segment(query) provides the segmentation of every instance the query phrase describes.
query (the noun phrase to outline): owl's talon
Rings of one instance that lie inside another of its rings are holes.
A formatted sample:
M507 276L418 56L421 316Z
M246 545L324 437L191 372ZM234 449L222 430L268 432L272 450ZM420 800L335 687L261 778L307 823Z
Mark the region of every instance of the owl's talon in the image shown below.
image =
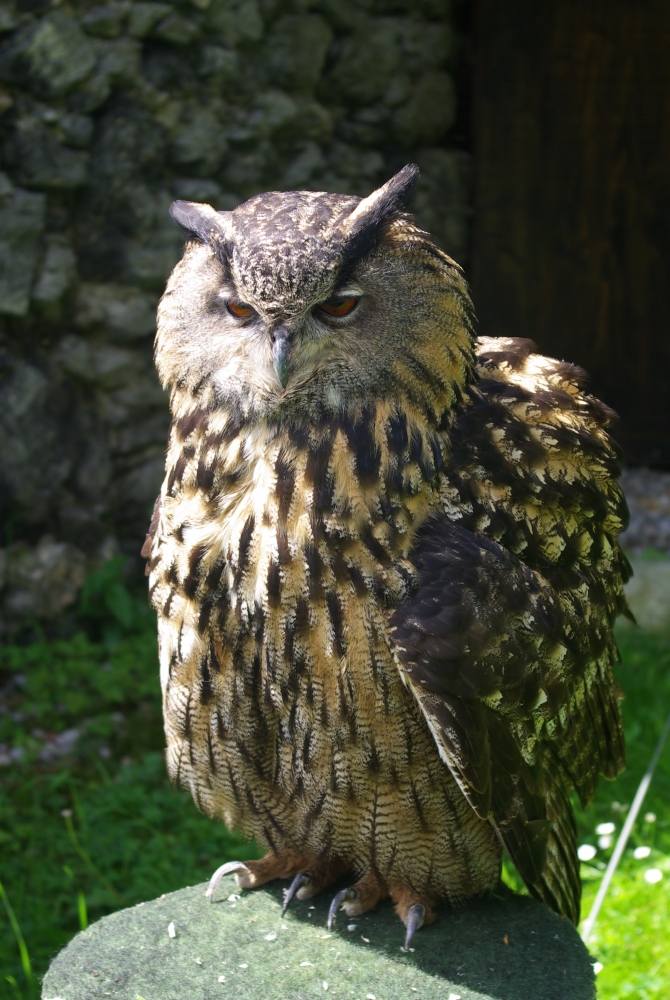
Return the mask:
M407 931L404 945L401 950L408 952L410 944L416 931L423 926L426 913L425 907L420 904L415 904L410 907L408 914L406 923Z
M282 915L283 917L293 898L300 889L312 881L312 876L307 870L296 875L286 892L282 908Z
M357 890L349 887L342 890L336 894L331 903L328 914L327 927L329 931L332 930L333 923L338 910L342 906L347 902L357 899L359 894Z
M233 861L224 864L216 870L210 880L209 885L204 895L210 899L213 903L213 894L218 884L224 876L237 872L242 872L251 875L250 869L243 862ZM239 877L236 880L239 887L240 883Z

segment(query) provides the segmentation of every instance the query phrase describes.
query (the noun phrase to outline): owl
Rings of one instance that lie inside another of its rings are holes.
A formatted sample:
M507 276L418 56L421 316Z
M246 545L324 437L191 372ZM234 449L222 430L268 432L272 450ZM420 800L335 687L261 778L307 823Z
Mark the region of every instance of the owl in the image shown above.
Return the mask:
M442 900L457 904L498 884L504 847L533 896L577 922L580 888L571 792L588 804L601 774L613 779L625 762L612 622L627 609L622 588L630 569L615 540L628 516L617 481L620 454L607 433L613 414L586 391L582 370L539 355L527 339L474 337L472 304L460 268L420 229L404 207L419 171L410 164L367 198L316 192L273 192L255 196L229 213L179 200L170 209L188 239L159 306L155 358L162 384L170 387L172 419L163 485L144 547L152 605L157 610L167 763L172 781L190 791L199 809L266 847L263 859L225 864L214 874L207 894L230 871L246 890L276 879L290 879L284 906L344 883L331 901L329 928L341 907L352 917L390 897L406 927L405 948Z

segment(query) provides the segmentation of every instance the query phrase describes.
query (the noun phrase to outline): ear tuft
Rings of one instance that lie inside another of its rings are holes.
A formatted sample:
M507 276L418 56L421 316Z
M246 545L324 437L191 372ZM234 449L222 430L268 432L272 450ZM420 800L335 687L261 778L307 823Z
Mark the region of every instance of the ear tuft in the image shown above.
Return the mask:
M419 168L414 164L408 164L381 187L373 192L359 203L347 220L347 227L351 236L362 229L382 224L394 214L403 209L413 190L419 175Z
M383 228L394 215L404 209L419 176L419 168L414 164L407 164L386 183L367 197L361 200L346 221L345 228L346 235L344 257L348 261L361 256L373 249Z
M218 242L227 237L226 220L227 213L218 212L209 205L181 200L177 200L172 203L169 210L171 217L184 229L205 243L210 244L214 238Z

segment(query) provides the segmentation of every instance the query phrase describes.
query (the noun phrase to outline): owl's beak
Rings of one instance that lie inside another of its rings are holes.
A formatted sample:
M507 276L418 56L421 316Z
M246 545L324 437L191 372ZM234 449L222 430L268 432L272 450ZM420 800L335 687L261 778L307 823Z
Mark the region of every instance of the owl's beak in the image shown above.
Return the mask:
M272 344L272 355L274 368L282 388L285 388L289 377L290 357L291 349L289 332L285 327L281 326L275 329L271 334Z

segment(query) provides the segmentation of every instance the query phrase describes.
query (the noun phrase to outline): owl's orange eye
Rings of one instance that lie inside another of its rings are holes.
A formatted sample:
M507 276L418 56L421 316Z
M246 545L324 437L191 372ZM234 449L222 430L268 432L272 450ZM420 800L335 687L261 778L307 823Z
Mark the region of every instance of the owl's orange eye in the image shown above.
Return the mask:
M334 296L318 305L321 310L329 315L337 317L345 316L351 313L356 307L358 303L358 297L354 296L348 296L344 297L338 296Z
M226 304L230 314L237 318L248 318L254 311L251 307L244 303L231 300L229 300Z

